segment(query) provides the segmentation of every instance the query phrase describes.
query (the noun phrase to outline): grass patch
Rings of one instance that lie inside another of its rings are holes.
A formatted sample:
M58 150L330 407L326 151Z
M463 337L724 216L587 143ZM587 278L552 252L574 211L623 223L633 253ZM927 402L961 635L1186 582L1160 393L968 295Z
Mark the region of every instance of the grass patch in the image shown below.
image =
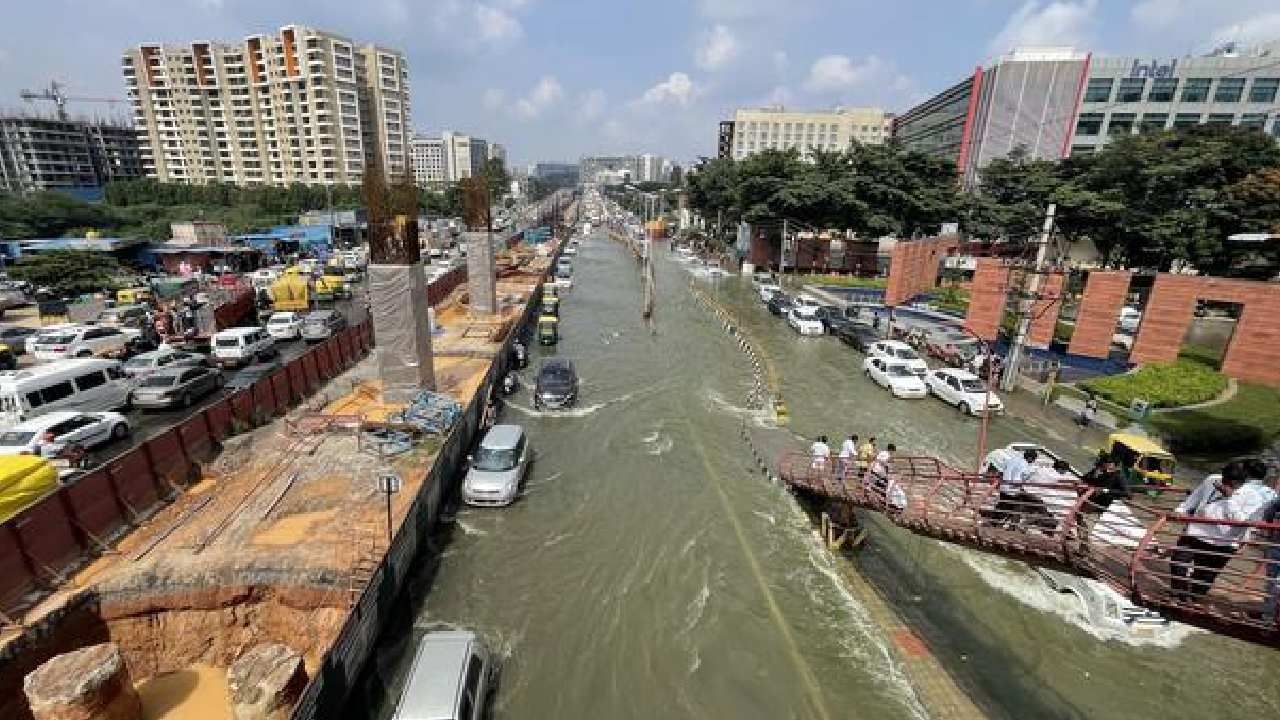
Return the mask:
M1188 361L1198 363L1215 370L1219 369L1221 364L1222 352L1206 346L1194 345L1186 345L1179 352L1179 358Z
M863 277L847 275L828 275L801 276L806 283L828 285L841 287L870 288L882 289L887 287L887 279L876 277Z
M1064 344L1069 343L1074 331L1074 324L1060 321L1056 321L1053 339Z
M1134 373L1088 379L1080 382L1079 386L1119 405L1127 407L1136 399L1144 399L1154 408L1172 408L1205 402L1214 399L1224 392L1228 384L1228 377L1197 361L1180 360L1173 363L1155 363L1144 366Z
M1238 391L1232 399L1220 404L1201 409L1162 413L1151 416L1150 423L1163 434L1174 451L1210 454L1226 454L1252 451L1269 444L1280 432L1280 390L1252 383L1238 382Z

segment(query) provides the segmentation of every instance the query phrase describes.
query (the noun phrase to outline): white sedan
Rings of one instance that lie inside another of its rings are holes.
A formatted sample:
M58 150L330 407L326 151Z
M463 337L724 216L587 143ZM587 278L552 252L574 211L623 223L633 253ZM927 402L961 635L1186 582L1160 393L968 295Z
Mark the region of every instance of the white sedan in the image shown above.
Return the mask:
M887 359L883 357L868 357L863 364L864 371L875 383L888 390L897 398L924 398L927 392L925 384L915 372L906 364L901 361Z
M75 444L88 448L125 438L130 434L131 428L128 420L124 415L114 412L92 412L58 411L48 413L11 427L0 433L0 455L30 454L51 457L56 455L69 445Z
M930 371L925 380L928 391L936 397L958 409L966 415L981 416L984 402L992 413L1001 414L1005 409L999 397L993 393L988 394L986 387L976 375L965 370L949 368Z
M277 340L295 340L301 338L304 321L303 313L281 311L272 314L266 324L266 330L271 337Z
M897 362L909 368L911 372L923 378L929 370L927 364L913 348L905 342L890 340L875 342L870 347L867 354L873 357L878 357Z
M818 317L816 307L806 306L792 308L787 314L788 324L802 336L810 336L823 335L825 331L824 325Z
M762 303L768 303L775 293L782 292L782 288L779 284L771 282L765 282L758 285L758 295Z

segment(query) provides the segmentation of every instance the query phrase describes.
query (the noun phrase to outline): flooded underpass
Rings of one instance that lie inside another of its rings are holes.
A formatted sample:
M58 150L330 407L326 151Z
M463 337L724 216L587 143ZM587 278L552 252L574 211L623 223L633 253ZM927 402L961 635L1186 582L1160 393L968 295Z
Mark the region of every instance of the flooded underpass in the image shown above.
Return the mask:
M870 579L983 711L994 718L1078 718L1261 717L1280 711L1280 660L1270 651L1178 627L1163 629L1146 644L1110 637L1121 632L1084 621L1077 601L1056 592L1029 567L918 538L869 516L871 542L854 556L833 555L818 541L810 518L787 492L758 473L739 433L743 422L766 422L744 406L753 381L748 362L712 316L692 299L686 267L664 256L659 259L656 333L639 316L641 285L628 251L598 233L585 242L575 264L575 285L563 301L560 345L535 350L520 391L505 408L502 421L525 425L537 454L525 493L515 505L502 509L460 509L437 537L438 558L419 562L407 594L403 626L389 629L348 716L389 719L412 645L411 628L474 628L503 659L495 718L923 718L932 714L902 662L902 650L849 585L851 572ZM729 278L702 286L733 312L780 367L797 444L813 435L873 434L910 452L937 455L957 464L972 464L976 425L935 400L897 401L861 378L860 356L830 338L801 339L754 300L748 283ZM538 362L550 354L573 359L583 384L577 408L567 413L534 412L529 394ZM1082 439L1002 417L992 427L992 445L1030 438L1064 451ZM1080 463L1086 452L1066 453Z

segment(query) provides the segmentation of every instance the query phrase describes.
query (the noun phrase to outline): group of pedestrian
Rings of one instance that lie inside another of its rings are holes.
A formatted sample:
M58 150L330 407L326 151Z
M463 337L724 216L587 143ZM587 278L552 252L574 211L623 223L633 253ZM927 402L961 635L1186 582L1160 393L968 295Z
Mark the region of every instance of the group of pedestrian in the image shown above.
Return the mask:
M884 494L891 508L905 509L906 503L905 491L893 480L891 469L892 459L897 447L891 442L881 450L874 435L861 442L858 434L849 434L841 444L834 468L836 478L846 483L851 479L861 478L865 490ZM831 450L827 435L820 435L810 446L811 467L816 470L826 470L831 467Z

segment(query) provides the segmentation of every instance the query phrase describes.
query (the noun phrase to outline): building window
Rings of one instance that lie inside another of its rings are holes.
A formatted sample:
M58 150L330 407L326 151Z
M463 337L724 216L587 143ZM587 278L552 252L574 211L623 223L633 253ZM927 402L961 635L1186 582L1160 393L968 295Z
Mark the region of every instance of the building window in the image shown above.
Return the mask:
M1123 103L1130 103L1141 102L1143 94L1145 88L1146 78L1138 77L1140 78L1122 78L1119 84L1116 101Z
M1088 83L1084 99L1084 102L1093 103L1098 103L1109 102L1113 83L1113 78L1091 78Z
M1157 132L1164 129L1168 120L1168 114L1162 113L1148 113L1143 115L1139 127L1139 133Z
M1207 101L1212 80L1208 78L1191 78L1186 81L1181 96L1181 101L1185 103L1198 103Z
M1112 115L1108 123L1108 128L1107 132L1109 136L1128 135L1132 133L1136 117L1134 113L1117 113Z
M1249 95L1248 101L1254 103L1270 103L1275 101L1277 94L1277 90L1280 89L1280 78L1256 78L1253 82Z
M1238 126L1256 130L1262 130L1265 125L1267 117L1266 113L1251 113L1242 115Z
M1184 128L1200 124L1201 115L1196 113L1180 113L1175 116L1173 124L1173 128Z
M1215 113L1209 115L1205 124L1212 125L1232 125L1235 118L1234 114L1227 113Z
M1084 113L1079 116L1075 134L1081 136L1095 136L1100 133L1104 117L1103 113Z
M1220 78L1217 87L1214 97L1215 102L1240 102L1246 82L1246 78Z

